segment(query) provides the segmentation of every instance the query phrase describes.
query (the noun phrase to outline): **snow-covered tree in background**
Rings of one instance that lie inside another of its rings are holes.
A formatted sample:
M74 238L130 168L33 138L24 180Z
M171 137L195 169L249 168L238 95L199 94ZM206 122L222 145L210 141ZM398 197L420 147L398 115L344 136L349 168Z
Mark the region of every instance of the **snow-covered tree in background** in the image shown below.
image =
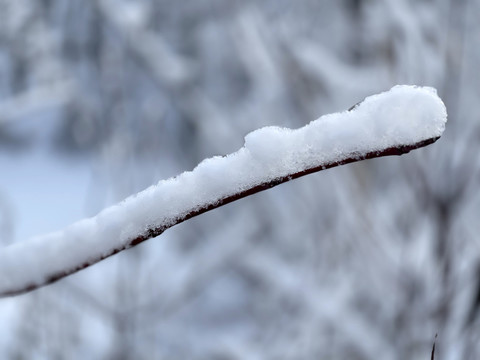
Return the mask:
M64 213L72 206L69 194L58 193L59 184L78 181L74 174L52 172L60 161L67 168L79 162L92 176L77 188L85 200L79 202L88 216L154 182L192 168L204 158L233 152L242 146L242 135L267 124L297 128L321 114L342 110L367 96L403 82L436 87L449 110L449 128L441 145L399 159L375 160L300 180L200 217L164 234L162 240L147 243L53 286L13 300L0 300L0 346L3 356L47 358L135 358L264 359L275 358L428 359L434 334L439 332L437 356L446 359L475 359L479 357L477 310L479 256L477 234L479 149L478 62L480 1L412 1L197 1L59 1L1 0L0 7L0 146L1 154L0 211L3 242L20 241L28 227L29 235L39 233L24 219L60 218L54 228L66 225ZM39 166L17 169L28 158L45 161ZM20 179L31 178L31 192Z

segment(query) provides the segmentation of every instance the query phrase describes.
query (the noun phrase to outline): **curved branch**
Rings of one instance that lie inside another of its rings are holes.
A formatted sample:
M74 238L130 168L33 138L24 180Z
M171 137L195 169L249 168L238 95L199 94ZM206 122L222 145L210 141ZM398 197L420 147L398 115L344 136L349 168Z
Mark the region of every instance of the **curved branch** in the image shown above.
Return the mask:
M402 86L394 88L388 92L368 98L347 112L325 116L297 130L274 128L263 128L247 135L244 147L237 152L224 157L215 157L204 161L192 171L164 181L105 210L95 217L81 221L61 231L4 248L0 253L0 296L17 295L54 282L126 249L130 248L159 235L169 228L208 211L299 177L337 166L378 157L405 154L412 150L434 143L443 133L447 116L444 105L432 89ZM410 117L406 122L405 115Z

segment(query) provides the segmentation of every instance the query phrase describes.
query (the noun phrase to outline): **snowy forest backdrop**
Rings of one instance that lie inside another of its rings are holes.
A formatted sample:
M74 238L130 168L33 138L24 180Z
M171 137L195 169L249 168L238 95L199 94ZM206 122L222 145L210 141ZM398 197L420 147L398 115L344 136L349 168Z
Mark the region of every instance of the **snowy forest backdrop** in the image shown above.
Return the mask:
M429 359L433 338L438 332L437 357L443 359L478 359L480 355L480 266L479 215L480 87L480 0L352 0L332 1L104 0L0 0L0 243L4 245L64 227L154 183L194 167L202 158L233 152L242 146L245 133L265 125L299 127L325 113L344 110L369 95L402 83L435 86L447 106L449 121L444 137L433 146L399 158L376 159L311 175L195 218L138 247L118 255L58 283L20 297L0 299L0 357L16 359L83 359L87 358L140 359Z

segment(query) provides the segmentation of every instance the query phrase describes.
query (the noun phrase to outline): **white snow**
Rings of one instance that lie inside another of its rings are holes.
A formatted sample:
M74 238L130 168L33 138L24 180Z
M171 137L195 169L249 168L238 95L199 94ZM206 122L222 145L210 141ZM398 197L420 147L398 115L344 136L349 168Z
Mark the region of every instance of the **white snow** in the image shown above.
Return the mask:
M323 116L303 127L295 130L275 127L267 127L249 133L245 139L245 146L236 152L224 157L214 157L203 161L192 171L158 183L112 207L106 209L94 217L77 222L63 230L14 244L0 250L0 294L21 289L34 284L41 284L54 274L74 269L83 264L95 262L103 255L110 254L114 249L123 247L147 229L154 227L167 227L175 223L176 219L194 210L219 201L226 197L280 177L345 159L401 145L412 145L428 139L440 137L444 131L447 115L445 106L432 87L396 86L387 92L369 97L352 110Z

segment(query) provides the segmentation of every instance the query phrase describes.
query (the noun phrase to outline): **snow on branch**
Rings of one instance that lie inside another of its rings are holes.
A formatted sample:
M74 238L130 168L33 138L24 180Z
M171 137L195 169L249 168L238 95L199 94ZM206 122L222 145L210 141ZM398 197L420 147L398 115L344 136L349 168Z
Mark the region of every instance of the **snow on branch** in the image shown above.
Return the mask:
M168 228L205 212L287 181L321 170L365 159L391 155L400 155L435 142L443 133L447 117L446 108L434 89L425 87L397 86L389 91L369 97L346 112L325 115L301 128L295 130L276 127L266 127L249 133L245 138L245 145L238 151L226 156L218 156L204 160L194 170L160 182L112 207L107 208L94 217L77 222L63 230L14 244L0 250L0 297L23 293L53 282L151 238L158 236Z

